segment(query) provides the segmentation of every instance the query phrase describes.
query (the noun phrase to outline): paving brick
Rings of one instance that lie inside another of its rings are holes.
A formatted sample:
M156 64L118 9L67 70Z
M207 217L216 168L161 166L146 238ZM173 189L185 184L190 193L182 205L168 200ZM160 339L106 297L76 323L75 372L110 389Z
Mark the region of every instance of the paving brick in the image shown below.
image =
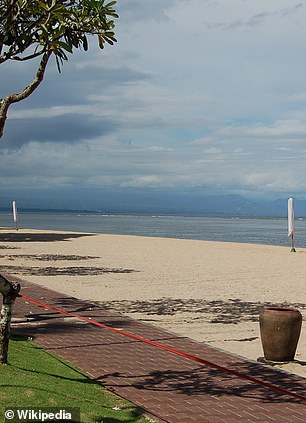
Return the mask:
M306 403L289 396L284 395L261 385L186 358L107 330L93 326L78 320L74 317L62 316L53 311L40 307L22 299L17 299L14 308L14 317L18 317L21 321L14 323L15 328L20 330L22 334L32 337L37 345L44 347L66 360L76 365L79 369L111 390L133 402L164 422L173 423L270 423L306 422ZM67 296L31 283L21 281L23 294L76 314L89 317L109 326L118 328L220 365L306 396L306 379L277 370L192 340L131 319L112 310L103 309L85 301Z

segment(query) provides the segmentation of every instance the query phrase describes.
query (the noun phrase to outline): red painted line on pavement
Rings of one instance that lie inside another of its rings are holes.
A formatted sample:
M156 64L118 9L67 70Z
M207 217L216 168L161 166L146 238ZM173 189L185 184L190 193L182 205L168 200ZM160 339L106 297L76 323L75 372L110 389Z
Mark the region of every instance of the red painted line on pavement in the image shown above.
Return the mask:
M147 344L197 362L235 376L241 379L244 379L263 386L283 394L306 402L306 397L282 388L257 378L235 370L230 369L210 361L164 345L159 343L125 331L108 326L86 317L84 317L74 313L68 312L59 308L43 303L25 295L19 294L18 297L47 309L55 311L60 314L73 317L99 327L116 333Z

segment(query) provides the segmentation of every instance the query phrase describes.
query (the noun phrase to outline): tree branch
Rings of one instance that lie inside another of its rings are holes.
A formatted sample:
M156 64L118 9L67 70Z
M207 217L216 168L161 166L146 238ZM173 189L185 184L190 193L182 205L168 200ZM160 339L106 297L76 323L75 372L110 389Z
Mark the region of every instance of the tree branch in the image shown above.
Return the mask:
M44 55L43 51L39 51L39 52L34 53L30 55L23 57L17 56L13 56L12 55L11 60L18 61L25 61L30 60L37 57L41 56L43 53Z
M37 88L43 80L47 65L50 57L53 51L49 51L44 53L35 77L33 81L21 91L18 93L10 94L0 101L0 139L3 135L4 128L7 117L7 113L9 108L11 104L16 103L23 100L32 94Z

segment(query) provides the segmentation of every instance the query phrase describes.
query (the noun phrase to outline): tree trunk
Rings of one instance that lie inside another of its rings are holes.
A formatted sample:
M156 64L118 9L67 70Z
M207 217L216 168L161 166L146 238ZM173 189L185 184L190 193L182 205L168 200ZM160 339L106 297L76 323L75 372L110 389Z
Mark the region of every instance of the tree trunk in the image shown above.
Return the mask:
M19 102L25 99L31 95L37 88L43 80L47 65L50 57L53 51L48 51L43 54L36 75L32 82L21 91L15 94L11 94L0 100L0 138L3 136L4 128L6 122L8 110L11 104Z
M10 331L10 327L12 311L12 307L15 300L20 290L20 285L17 283L13 283L9 281L0 274L0 291L3 297L3 303L1 308L0 321L0 364L7 364L8 360L8 352Z

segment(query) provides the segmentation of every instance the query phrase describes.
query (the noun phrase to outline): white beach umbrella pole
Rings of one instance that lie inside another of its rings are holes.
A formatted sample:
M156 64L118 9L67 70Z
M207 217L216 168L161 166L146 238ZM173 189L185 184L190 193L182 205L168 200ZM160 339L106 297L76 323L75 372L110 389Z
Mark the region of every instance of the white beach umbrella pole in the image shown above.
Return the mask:
M294 221L294 203L293 198L289 198L288 201L288 237L291 237L291 252L295 252L294 239L295 232Z
M16 203L14 200L12 205L13 211L13 219L15 223L16 227L16 230L18 230L18 219L17 208Z

